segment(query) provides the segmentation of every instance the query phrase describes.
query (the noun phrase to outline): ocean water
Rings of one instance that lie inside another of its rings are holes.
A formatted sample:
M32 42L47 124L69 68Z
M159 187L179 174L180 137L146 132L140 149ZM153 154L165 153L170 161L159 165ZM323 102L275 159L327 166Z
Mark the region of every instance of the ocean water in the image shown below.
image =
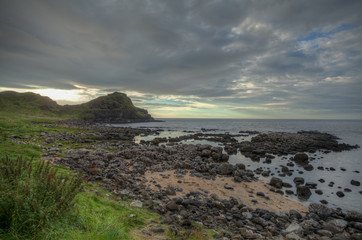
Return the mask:
M141 140L151 140L156 137L174 137L191 134L185 131L203 132L206 133L224 133L237 134L241 131L257 131L265 133L270 132L297 132L301 130L315 130L332 134L340 138L339 142L362 146L362 120L284 120L266 119L262 120L258 119L159 119L165 122L134 123L130 124L113 124L113 126L126 127L160 129L164 130L158 136L137 136L134 141L138 142ZM286 182L290 182L294 187L290 189L296 192L293 181L294 177L302 177L308 182L318 183L317 188L323 191L323 195L316 195L312 189L313 193L309 200L301 203L307 205L311 202L319 202L324 199L328 201L327 207L340 208L344 210L354 210L362 212L362 186L354 186L350 184L351 180L357 180L362 183L362 148L353 150L341 152L335 152L324 154L318 152L310 155L317 159L311 162L314 167L313 171L308 172L298 166L287 167L294 170L293 176L281 178ZM277 176L281 170L279 165L285 165L289 161L278 156L274 159L271 164L264 164L262 160L259 162L254 162L239 153L230 157L229 162L233 164L240 163L244 163L248 169L254 170L259 167L269 170ZM198 143L214 145L220 145L217 143L205 140L199 141L187 140L182 143L196 144ZM341 198L335 195L338 190L344 192L345 196ZM250 140L251 136L247 137L237 137L238 141ZM270 178L259 176L262 181L269 182ZM289 198L298 201L295 195L285 195ZM323 166L325 170L318 170L317 166ZM331 182L335 183L333 187L327 186ZM318 179L325 179L324 183L319 182ZM331 167L335 168L335 171L327 170ZM349 188L351 192L344 191L345 188ZM303 174L298 173L298 170L303 170ZM341 168L347 169L343 172Z

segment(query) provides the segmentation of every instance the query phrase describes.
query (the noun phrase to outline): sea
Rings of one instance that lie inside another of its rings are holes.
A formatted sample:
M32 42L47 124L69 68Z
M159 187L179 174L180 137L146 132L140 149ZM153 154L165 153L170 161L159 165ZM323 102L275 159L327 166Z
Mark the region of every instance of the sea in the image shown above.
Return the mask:
M337 136L340 143L344 143L362 146L362 120L303 120L271 119L173 119L157 119L163 122L153 122L122 124L111 124L117 127L147 128L160 130L160 135L142 136L135 136L135 142L138 143L142 140L151 140L156 137L175 137L197 133L224 133L237 134L241 131L257 131L262 133L275 132L297 132L302 130L309 131L316 131L328 133ZM317 183L317 189L322 190L323 194L319 195L312 190L312 196L306 201L301 201L302 204L307 205L313 202L320 203L321 200L325 200L329 203L326 206L334 208L340 208L343 210L353 210L362 212L362 186L357 186L351 185L351 180L355 180L362 183L362 148L349 151L337 152L332 152L327 154L319 152L312 154L315 159L311 163L315 169L309 172L296 165L288 169L294 169L293 175L282 178L284 182L288 182L293 186L292 190L296 193L295 185L292 180L296 177L302 177L308 182L312 182ZM264 161L257 162L245 157L239 153L230 156L229 161L231 164L242 163L246 165L248 169L254 170L261 167L266 170L270 170L276 177L281 171L281 165L286 165L287 161L285 158L276 156L270 165L262 162ZM209 144L215 146L219 146L221 144L205 140L186 140L181 143L190 144ZM235 138L239 141L249 141L253 135ZM268 183L271 178L257 175L261 181ZM285 195L292 200L299 201L295 195ZM336 194L337 191L342 191L345 196L340 198ZM316 168L320 166L324 166L324 171ZM335 182L333 186L329 186L331 182ZM329 170L332 166L336 171ZM303 175L299 173L299 170L303 171ZM325 182L319 182L321 178Z

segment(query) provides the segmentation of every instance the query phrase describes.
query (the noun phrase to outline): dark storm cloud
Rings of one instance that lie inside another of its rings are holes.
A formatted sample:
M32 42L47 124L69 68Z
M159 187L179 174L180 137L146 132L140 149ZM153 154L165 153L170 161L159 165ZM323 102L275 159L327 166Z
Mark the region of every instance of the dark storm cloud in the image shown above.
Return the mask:
M40 0L22 1L15 0L7 1L1 0L0 5L0 87L21 88L32 86L67 89L72 89L81 86L104 89L136 91L150 94L143 99L139 95L136 100L141 103L157 95L179 95L200 97L199 101L212 100L214 104L236 104L240 102L258 105L274 103L278 97L301 108L313 100L316 107L335 109L336 113L342 108L361 109L362 46L360 42L362 35L362 2L350 0L251 1L232 0L228 1L172 1L110 0L44 1ZM319 89L326 92L318 97Z

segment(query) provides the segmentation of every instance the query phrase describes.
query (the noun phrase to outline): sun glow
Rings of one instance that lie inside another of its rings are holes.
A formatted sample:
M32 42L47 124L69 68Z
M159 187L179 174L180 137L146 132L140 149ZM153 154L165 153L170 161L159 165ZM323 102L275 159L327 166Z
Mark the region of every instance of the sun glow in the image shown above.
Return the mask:
M71 101L72 102L76 102L80 100L82 96L81 95L82 91L80 90L70 90L52 89L38 89L34 90L31 90L35 93L37 93L43 96L47 96L56 101L63 100Z
M99 95L103 95L107 92L103 92L98 89L92 88L87 88L82 86L74 85L75 89L71 89L67 90L63 89L59 89L45 88L30 86L28 87L34 87L33 89L25 88L19 89L21 88L12 88L0 87L0 91L8 91L27 92L31 92L39 94L43 96L46 96L57 102L57 103L62 105L65 104L78 104L86 102L99 96Z

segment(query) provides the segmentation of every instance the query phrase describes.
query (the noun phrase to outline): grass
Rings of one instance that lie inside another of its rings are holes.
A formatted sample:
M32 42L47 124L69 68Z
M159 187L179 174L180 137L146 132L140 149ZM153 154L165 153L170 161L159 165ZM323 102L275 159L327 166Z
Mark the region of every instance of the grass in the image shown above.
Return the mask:
M159 216L144 209L134 209L129 207L127 202L122 203L97 196L94 192L90 191L97 187L93 186L88 186L88 190L78 195L76 199L77 201L76 206L77 212L71 213L69 215L53 224L51 230L43 234L45 239L105 239L109 240L116 239L132 239L130 236L131 229L138 228L145 226L147 222L151 220L158 221Z
M131 231L136 228L141 228L151 221L159 221L159 216L145 209L129 208L129 202L122 203L99 196L94 193L94 188L99 189L95 185L86 186L86 191L77 195L75 199L76 203L74 207L75 211L69 212L63 217L52 222L50 226L39 232L35 239L53 239L86 240L90 239L101 240L108 240L131 239ZM0 239L28 239L16 233L0 234ZM101 195L110 194L105 191L100 189L98 190L106 193Z
M32 160L27 160L20 157L16 159L6 158L0 159L0 227L3 232L26 237L32 237L37 235L39 231L47 227L52 221L52 219L60 217L74 206L74 198L79 192L81 188L82 178L76 176L70 177L69 174L65 175L57 174L57 170L49 165L51 164L40 161L34 164Z
M212 237L213 232L209 230L210 231L205 230L203 227L196 224L190 229L184 229L181 231L176 235L172 232L170 231L168 232L169 238L169 239L174 240L180 239L195 240L208 240L213 239L213 235Z

